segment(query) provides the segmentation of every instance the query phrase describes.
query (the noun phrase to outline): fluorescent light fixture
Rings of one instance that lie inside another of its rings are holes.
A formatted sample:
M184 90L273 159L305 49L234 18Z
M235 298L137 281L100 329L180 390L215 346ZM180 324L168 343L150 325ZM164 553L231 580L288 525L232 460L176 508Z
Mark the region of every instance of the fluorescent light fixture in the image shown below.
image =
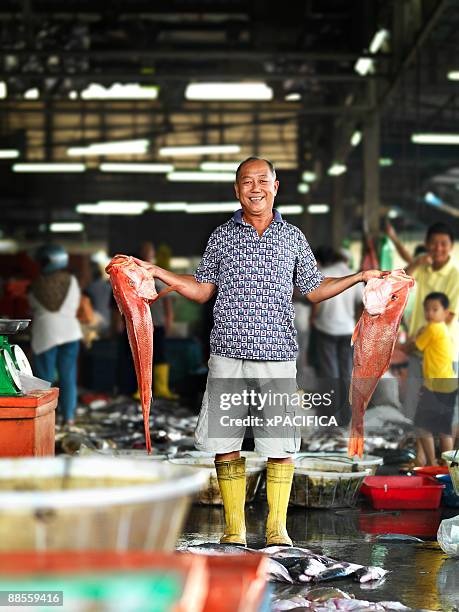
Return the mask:
M311 171L306 171L302 173L302 180L305 182L309 182L307 183L314 182L317 178L317 174Z
M411 135L411 142L418 144L435 144L458 145L459 143L459 134L447 133L415 133Z
M186 211L187 213L194 214L220 212L234 212L241 207L239 201L232 202L198 203L187 204Z
M177 212L181 211L185 212L187 207L187 202L158 202L153 204L153 210L157 212Z
M347 168L344 164L338 163L333 163L328 170L328 174L331 176L338 176L346 172Z
M39 94L40 96L39 90L36 88L32 88L27 90L24 92L24 98L28 100L34 100L39 99Z
M167 180L174 182L235 182L235 177L233 172L210 172L188 171L176 171L167 174Z
M7 87L6 82L2 81L0 81L0 99L5 99L7 96Z
M81 93L81 98L85 100L99 100L122 99L129 100L156 99L158 95L158 86L143 86L138 83L131 83L125 84L115 83L107 88L102 85L96 83L92 83L85 89Z
M362 132L360 131L355 131L352 136L350 141L352 146L355 147L361 142L362 136Z
M297 189L298 193L305 194L309 192L310 188L308 184L306 183L300 183L299 185L298 183Z
M389 31L385 29L379 29L374 35L370 43L369 49L371 53L377 53L389 37Z
M380 158L379 161L379 165L382 167L388 167L393 165L393 159L391 158Z
M427 192L424 196L424 202L432 206L440 206L444 204L443 200L437 196L437 195L432 192Z
M209 100L232 101L271 100L273 96L272 88L268 86L263 82L204 82L200 83L190 83L185 90L185 98L188 100Z
M63 233L80 232L84 230L84 224L80 222L54 222L49 225L50 232L57 233Z
M94 143L84 147L71 147L67 149L67 153L69 156L73 156L123 154L143 154L147 152L149 140L145 139L137 139L135 140L116 141L104 143Z
M449 71L447 74L447 78L450 80L456 81L459 80L459 71Z
M12 166L13 172L32 173L70 173L83 172L86 170L86 166L81 163L17 163Z
M276 208L280 214L285 215L298 215L303 213L304 209L304 207L300 205L281 205L276 207Z
M395 209L390 209L388 213L388 218L393 219L397 218L400 216L398 211Z
M198 155L221 154L232 154L240 152L240 146L236 145L202 145L198 146L179 146L163 147L159 149L159 156L193 156Z
M236 171L240 164L240 162L202 162L199 167L203 171L229 171L236 172Z
M149 208L149 202L129 201L101 201L97 203L83 204L78 204L76 207L76 211L81 214L110 215L108 214L139 215Z
M359 58L356 62L354 66L354 70L361 75L364 76L370 72L372 72L374 68L374 64L372 59L370 58Z
M285 98L286 101L297 101L301 100L301 94L296 92L293 92L286 95Z
M18 158L20 153L19 150L13 149L0 149L0 159L11 159Z
M71 90L69 93L69 98L73 100L79 99L78 98L78 92L75 90Z
M329 212L330 208L328 204L310 204L307 208L307 212L310 214L324 214Z
M170 164L142 163L103 163L99 165L99 170L103 172L115 172L138 173L166 173L174 171L174 166Z

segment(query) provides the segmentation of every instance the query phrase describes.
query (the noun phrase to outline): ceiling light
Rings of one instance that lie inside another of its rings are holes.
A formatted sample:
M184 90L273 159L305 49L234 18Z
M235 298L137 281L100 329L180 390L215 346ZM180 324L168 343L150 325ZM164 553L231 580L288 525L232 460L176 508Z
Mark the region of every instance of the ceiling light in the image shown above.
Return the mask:
M5 82L4 81L0 81L0 99L5 99L7 96L7 86Z
M241 208L239 201L232 202L212 203L197 203L187 204L186 212L192 214L219 212L234 212Z
M395 209L390 209L387 216L389 217L387 218L393 219L398 218L400 215L399 211Z
M69 93L69 98L73 100L79 99L78 98L78 92L75 90L71 90Z
M362 136L362 132L360 131L355 131L352 136L350 141L352 146L355 147L361 142Z
M389 31L385 29L379 29L374 35L370 44L369 49L371 53L377 53L381 48L385 42L389 37Z
M13 172L34 173L53 173L76 172L84 172L86 169L86 165L79 163L17 163L12 166Z
M60 233L80 232L84 230L84 224L80 222L56 222L50 224L49 227L50 232L56 233Z
M418 144L435 144L458 145L459 143L459 134L447 133L415 133L411 135L411 142Z
M76 211L81 214L86 214L107 215L112 214L135 215L141 214L150 207L148 202L130 201L99 201L101 202L89 204L78 204L76 207Z
M233 172L210 172L188 171L176 171L167 174L167 180L175 182L234 182L235 177Z
M307 208L307 212L310 214L323 214L328 213L330 209L328 204L310 204Z
M305 182L314 182L317 178L317 174L311 171L306 171L302 173L302 180Z
M379 161L379 165L382 167L388 167L393 165L393 159L389 158L380 158Z
M301 94L296 92L293 92L286 95L285 98L286 101L297 101L301 100Z
M24 92L24 98L28 100L34 100L39 99L39 90L36 88L32 88L27 90Z
M273 90L263 82L212 82L204 83L190 83L185 90L185 98L188 100L219 100L223 101L238 100L242 101L259 100L271 100L273 97Z
M344 164L337 163L333 163L328 170L328 174L331 176L338 176L346 172L347 168Z
M115 83L107 88L99 84L93 83L81 92L81 98L85 100L98 100L121 99L137 100L146 99L156 99L158 95L158 86L143 86L138 83L131 83L125 84Z
M295 215L302 214L304 210L304 207L300 205L281 205L276 207L276 208L280 214L285 215Z
M152 207L154 211L159 212L171 212L186 211L187 203L185 202L158 202L154 203Z
M98 169L103 172L115 172L138 173L166 173L174 171L174 166L170 164L142 163L101 163Z
M0 159L11 159L18 158L20 154L19 150L13 149L0 149Z
M372 59L370 58L359 58L355 64L354 66L354 70L361 75L364 76L370 72L372 72L374 68L374 64Z
M240 162L202 162L199 166L201 170L206 171L229 171L236 172L236 171L240 164Z
M135 140L115 141L104 143L94 143L84 147L71 147L67 149L67 153L69 156L73 156L123 154L143 154L147 152L149 140L145 139L137 139Z
M459 71L450 71L449 73L448 71L447 78L450 80L456 81L459 80Z
M424 196L424 201L428 204L434 206L440 206L443 204L443 200L437 196L437 195L432 192L427 192Z
M202 145L198 146L179 146L163 147L159 149L159 156L189 156L215 154L231 154L240 152L240 146L236 145Z
M299 185L298 183L297 189L298 193L305 194L309 192L310 188L308 184L306 183L300 183Z

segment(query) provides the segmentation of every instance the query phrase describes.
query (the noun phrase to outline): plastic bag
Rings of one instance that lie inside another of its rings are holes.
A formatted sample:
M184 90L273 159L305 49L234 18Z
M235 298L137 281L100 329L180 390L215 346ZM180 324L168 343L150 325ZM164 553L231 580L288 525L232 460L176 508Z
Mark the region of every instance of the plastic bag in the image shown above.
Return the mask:
M440 524L437 534L437 539L440 546L445 553L454 557L459 557L459 515L452 518L443 520Z

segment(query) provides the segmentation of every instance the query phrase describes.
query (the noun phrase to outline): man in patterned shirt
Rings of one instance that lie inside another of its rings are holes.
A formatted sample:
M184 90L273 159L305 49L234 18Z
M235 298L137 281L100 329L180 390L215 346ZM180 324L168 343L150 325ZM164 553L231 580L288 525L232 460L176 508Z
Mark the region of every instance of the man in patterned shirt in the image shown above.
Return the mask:
M226 437L216 434L213 424L221 413L222 406L211 399L215 397L213 382L234 380L269 381L271 390L288 387L292 393L295 389L297 346L295 336L292 294L295 286L314 303L333 297L358 283L380 275L379 270L368 270L340 278L325 278L318 269L314 256L304 235L298 228L285 222L273 206L279 185L273 165L267 160L251 157L240 163L236 173L235 192L242 207L227 222L217 228L210 237L204 255L195 275L179 275L140 261L153 276L174 287L181 295L202 304L217 293L214 309L214 326L211 333L208 381L195 436L197 449L215 453L215 464L224 505L226 526L221 542L246 546L246 533L244 512L246 483L245 460L240 454L245 431L245 424L232 428ZM292 545L286 526L286 516L294 469L293 458L301 443L296 427L273 428L254 425L255 450L267 458L267 495L269 510L266 528L266 545ZM231 411L241 416L240 404L234 401Z

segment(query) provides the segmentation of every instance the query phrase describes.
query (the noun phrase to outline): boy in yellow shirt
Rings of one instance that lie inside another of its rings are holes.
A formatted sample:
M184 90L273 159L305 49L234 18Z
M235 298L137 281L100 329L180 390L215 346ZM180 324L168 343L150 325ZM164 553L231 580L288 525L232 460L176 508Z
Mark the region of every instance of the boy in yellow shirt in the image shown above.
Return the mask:
M449 315L449 301L447 295L441 292L432 292L426 296L423 303L425 319L428 323L418 331L415 341L416 348L423 353L423 381L416 413L414 423L417 428L417 463L423 465L436 465L434 435L439 435L441 452L453 449L452 424L457 388L457 378L453 368L453 362L455 358L452 339L446 323Z

